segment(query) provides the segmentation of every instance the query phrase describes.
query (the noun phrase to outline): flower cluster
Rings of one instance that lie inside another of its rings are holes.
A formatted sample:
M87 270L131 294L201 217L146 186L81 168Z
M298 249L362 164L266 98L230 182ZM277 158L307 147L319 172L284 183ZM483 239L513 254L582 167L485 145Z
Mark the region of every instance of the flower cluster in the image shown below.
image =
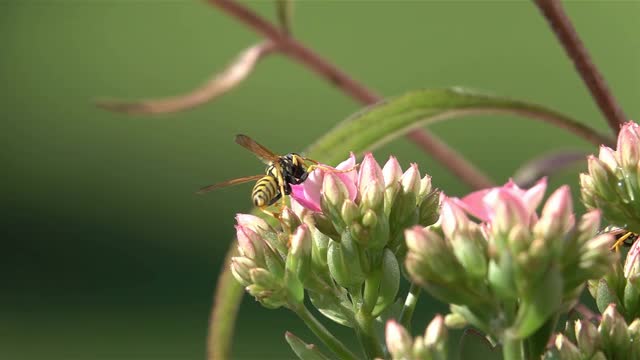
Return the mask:
M397 360L404 359L420 360L443 359L447 359L447 338L448 332L444 323L444 319L441 315L437 315L426 328L424 336L418 336L413 340L409 333L400 324L393 320L388 321L386 327L386 342L387 348L392 358Z
M406 231L406 239L409 250L406 260L406 266L413 280L423 286L433 295L451 304L452 315L448 319L459 324L462 319L497 339L513 338L520 339L528 337L576 302L586 280L599 278L609 269L617 254L607 251L613 237L608 234L597 235L600 224L600 212L590 211L577 222L574 217L569 187L564 186L555 191L546 202L539 217L535 210L542 200L546 185L544 178L527 192L510 182L502 187L479 191L461 199L443 197L440 222L436 225L425 228L417 226ZM481 224L471 220L467 213L479 219Z
M555 339L553 347L548 351L545 358L565 360L582 359L600 360L611 359L640 359L640 319L636 319L628 325L623 318L616 310L616 305L609 305L603 313L602 318L598 326L588 321L580 320L567 324L567 331L563 334L558 334Z
M588 160L588 174L581 174L580 181L583 202L587 207L592 209L597 208L602 210L604 218L611 224L628 229L634 232L640 232L640 176L639 172L640 166L640 130L637 124L630 121L623 126L618 136L616 151L606 146L601 146L598 157L590 156Z
M311 231L307 225L301 225L295 214L287 210L283 217L289 226L284 227L295 232L277 231L261 218L252 215L240 214L236 217L237 224L236 231L240 256L232 257L231 266L232 273L237 280L246 287L246 290L265 306L269 308L277 308L283 306L291 306L302 303L304 295L303 284L309 276L311 264Z
M595 300L599 310L603 312L611 304L615 304L618 312L628 321L640 317L640 242L636 240L626 255L624 263L616 262L612 271L608 272L604 277L598 280L589 281L588 286L591 294Z
M438 220L439 194L432 188L430 176L421 177L415 163L403 172L397 160L393 157L381 168L371 154L366 154L358 169L353 155L333 170L321 165L301 184L292 186L291 209L286 208L280 217L281 228L275 228L253 215L237 215L237 233L240 256L234 257L231 264L232 273L248 292L265 306L271 308L284 306L294 311L332 344L339 344L320 329L304 308L304 297L306 293L314 307L331 320L355 329L361 343L366 344L367 354L371 359L383 355L374 320L395 302L399 290L401 277L400 265L406 253L403 229L415 225L428 226ZM287 339L297 353L307 351L307 345L291 336ZM331 347L337 355L349 354L341 345Z

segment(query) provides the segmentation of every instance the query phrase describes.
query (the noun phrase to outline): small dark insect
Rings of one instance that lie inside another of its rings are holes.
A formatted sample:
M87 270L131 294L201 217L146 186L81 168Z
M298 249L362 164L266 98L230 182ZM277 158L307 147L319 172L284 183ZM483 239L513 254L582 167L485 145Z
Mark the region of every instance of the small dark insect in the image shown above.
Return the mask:
M639 235L635 233L629 231L623 228L610 225L601 231L601 233L607 233L611 234L615 236L615 242L611 248L616 249L623 245L628 247L632 246L634 242L638 239Z
M307 158L295 153L291 153L284 155L277 155L248 136L240 134L236 136L235 141L239 144L253 153L264 162L267 166L264 174L255 175L238 178L206 186L200 189L197 193L204 193L221 188L257 180L252 192L252 196L253 204L267 214L277 217L278 214L267 211L266 208L281 200L281 207L284 208L285 204L283 196L291 194L291 185L295 185L300 184L306 180L309 174L319 167L323 167L317 161Z

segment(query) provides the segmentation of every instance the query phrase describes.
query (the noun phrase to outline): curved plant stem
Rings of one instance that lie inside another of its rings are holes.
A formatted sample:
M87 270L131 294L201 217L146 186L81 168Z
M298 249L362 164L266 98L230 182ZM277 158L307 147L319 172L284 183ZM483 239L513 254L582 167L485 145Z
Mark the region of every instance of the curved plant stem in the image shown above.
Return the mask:
M377 359L385 357L380 341L376 335L373 322L373 317L369 314L364 313L363 311L359 311L356 315L356 320L357 326L355 330L358 337L364 349L368 359Z
M332 351L341 359L355 360L358 359L356 355L351 352L347 347L330 333L309 311L303 304L297 307L292 309L304 322L309 329Z
M232 338L236 317L240 304L243 293L241 284L232 276L230 269L230 262L232 257L237 255L235 243L228 252L220 275L218 279L214 299L213 311L211 312L207 348L207 359L228 359L230 354L231 341L225 341Z
M411 329L411 322L416 305L421 292L421 288L416 284L412 282L400 316L399 323L405 328L410 331Z
M566 52L573 62L575 67L606 119L611 129L617 134L621 125L628 120L613 95L607 86L603 77L591 59L588 53L566 13L565 13L559 0L533 0L549 23Z
M524 360L523 347L523 341L519 339L509 338L509 336L505 336L502 344L503 356L504 360Z
M208 2L235 18L264 36L279 46L281 52L300 63L307 68L316 73L356 100L364 104L371 104L379 102L382 98L316 53L282 31L244 6L232 0L208 0ZM445 167L461 178L462 181L475 188L483 188L493 185L486 176L463 157L440 141L432 142L435 136L425 130L417 129L410 132L407 137L432 156ZM477 179L486 179L486 183L481 182ZM454 153L458 156L450 156ZM443 151L446 146L447 151Z

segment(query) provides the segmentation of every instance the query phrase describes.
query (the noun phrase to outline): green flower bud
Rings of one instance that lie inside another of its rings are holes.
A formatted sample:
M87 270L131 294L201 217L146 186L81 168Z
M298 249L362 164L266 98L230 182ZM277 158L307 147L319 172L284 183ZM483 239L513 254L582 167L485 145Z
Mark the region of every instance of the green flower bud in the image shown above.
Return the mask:
M321 232L329 237L334 240L339 241L340 237L339 233L334 226L329 218L325 215L321 213L317 212L318 213L313 213L313 220L316 228Z
M445 323L448 328L453 329L462 329L469 325L468 321L465 318L465 317L460 314L456 313L450 313L445 316Z
M360 212L356 204L350 200L347 199L343 204L341 210L341 214L344 222L348 225L352 224L360 215Z
M298 227L295 233L291 237L291 248L286 261L286 271L294 276L296 276L300 282L304 283L309 273L311 266L311 255L312 243L311 232L306 224L305 224Z
M595 354L596 350L600 349L601 345L600 337L597 329L594 324L588 321L583 320L579 320L575 322L575 332L577 344L583 354L589 357Z
M249 285L252 281L250 275L250 270L256 268L257 266L254 261L248 258L244 257L233 257L231 260L231 268L232 274L238 282L245 286Z
M437 191L433 191L422 197L422 200L419 206L418 224L426 227L433 224L438 220L439 214L439 195L440 195Z
M370 228L375 227L378 221L378 218L376 214L373 210L369 209L365 211L365 213L362 220L362 224L366 227Z
M301 225L301 220L290 208L286 207L282 212L280 216L281 223L285 231L290 234L299 226Z
M573 344L562 334L558 334L554 342L556 350L558 351L561 360L581 360L582 358L580 351L577 347Z
M418 196L419 198L423 198L428 195L432 193L432 185L431 176L427 175L426 175L421 179L420 183L420 187L419 189Z
M488 268L488 257L486 240L482 236L478 227L474 226L465 231L454 232L453 236L449 238L454 254L456 258L465 270L469 276L471 281L476 282L480 284L484 284Z
M380 181L371 180L366 186L361 194L362 196L361 202L361 206L363 209L367 209L382 210L384 203L384 190L383 183Z

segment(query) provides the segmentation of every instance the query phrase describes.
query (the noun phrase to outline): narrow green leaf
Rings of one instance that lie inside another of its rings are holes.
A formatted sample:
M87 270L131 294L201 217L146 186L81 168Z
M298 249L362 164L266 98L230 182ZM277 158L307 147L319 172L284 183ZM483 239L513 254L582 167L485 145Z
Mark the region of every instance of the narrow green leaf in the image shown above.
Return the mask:
M415 128L451 118L473 115L500 114L517 115L545 121L567 130L596 145L611 143L611 139L564 115L539 105L460 88L413 91L368 107L342 122L309 148L309 157L332 164L344 159L350 151L358 154L375 148Z
M299 359L304 360L328 360L329 358L325 356L317 349L315 345L311 344L307 344L297 337L290 332L286 332L285 337L291 348L295 352Z

